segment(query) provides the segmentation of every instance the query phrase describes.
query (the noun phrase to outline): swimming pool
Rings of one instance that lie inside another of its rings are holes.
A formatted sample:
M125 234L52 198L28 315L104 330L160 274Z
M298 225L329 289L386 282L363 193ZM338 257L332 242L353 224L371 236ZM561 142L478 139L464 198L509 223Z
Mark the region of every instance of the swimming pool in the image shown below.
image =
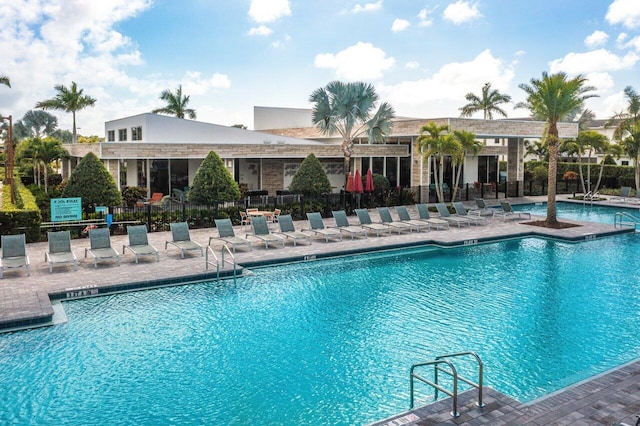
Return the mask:
M606 206L588 203L557 202L557 215L559 219L566 219L610 224L614 224L614 217L616 212L623 211L637 217L640 222L640 214L639 209L628 206ZM535 215L546 216L547 210L547 203L530 204L513 205L515 211L527 211Z
M59 326L0 335L0 424L108 424L117 419L119 424L302 424L339 425L369 423L408 408L408 370L411 364L453 351L474 350L485 360L485 384L525 402L640 356L640 283L632 272L640 267L640 240L634 235L624 235L576 244L530 238L454 249L414 249L258 269L253 275L236 281L191 285L81 300L63 304L70 322Z

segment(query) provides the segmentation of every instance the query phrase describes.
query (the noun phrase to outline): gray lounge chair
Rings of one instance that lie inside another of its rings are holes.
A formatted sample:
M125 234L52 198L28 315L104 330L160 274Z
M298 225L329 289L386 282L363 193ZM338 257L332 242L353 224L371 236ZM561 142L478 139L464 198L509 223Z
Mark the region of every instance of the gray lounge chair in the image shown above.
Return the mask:
M428 210L428 206L425 204L415 204L419 214L419 219L426 222L430 224L430 228L433 227L436 229L449 229L449 222L443 219L435 218L431 218Z
M351 236L351 240L357 235L364 236L362 237L367 238L367 230L360 226L355 226L350 224L345 211L341 210L342 211L333 211L332 214L334 218L337 228L340 232L344 232Z
M307 213L307 217L310 225L310 230L316 234L320 235L324 237L326 242L329 242L329 238L336 238L342 242L342 233L338 229L332 228L327 228L324 226L324 222L319 212L314 212L312 213Z
M389 208L385 207L378 207L377 210L379 214L382 223L387 226L398 231L398 235L404 230L411 232L415 229L417 230L416 227L408 223L400 221L394 221L391 215Z
M216 219L215 221L216 227L218 231L219 237L210 237L209 240L208 245L211 245L211 241L216 239L222 241L227 244L231 245L232 250L235 254L236 246L247 246L252 252L252 242L247 239L240 237L236 236L234 232L233 227L231 220L227 218L228 219Z
M355 209L358 218L361 226L365 229L375 231L377 236L379 237L381 232L387 231L390 236L391 234L391 227L386 224L377 223L373 223L370 217L369 213L367 209Z
M56 232L48 232L48 250L45 254L45 261L49 263L49 272L52 273L54 264L58 263L62 264L67 263L73 263L75 271L78 267L77 257L71 249L71 244L70 231L58 231Z
M94 260L94 268L97 268L97 262L102 260L113 259L117 261L118 266L120 266L120 256L117 251L112 248L110 238L109 228L97 228L89 230L90 247L85 249L85 258L87 257L87 253L91 253Z
M302 232L296 231L291 215L278 215L278 219L277 223L279 224L280 234L292 240L295 247L298 241L305 241L310 244L311 244L310 236Z
M123 244L123 256L125 253L125 249L129 249L134 255L135 263L139 263L139 256L155 256L157 261L160 261L158 250L154 246L149 244L146 225L135 225L131 226L128 226L127 229L129 244Z
M497 217L502 217L503 220L510 219L522 219L524 218L531 219L531 214L528 212L514 211L509 201L501 201L500 203L503 211L496 212L495 215Z
M25 234L19 234L17 235L2 235L0 240L2 247L2 255L0 265L0 278L2 278L4 270L25 267L28 276L30 276L30 263L28 255L26 253L26 245Z
M430 223L426 221L420 220L415 220L411 218L407 209L406 206L396 206L395 208L401 222L407 223L413 226L418 231L423 229L430 230Z
M487 221L486 217L479 215L473 215L469 214L466 208L462 202L452 202L457 216L465 218L469 220L474 224L478 226L479 225L486 225Z
M192 241L190 238L188 224L185 222L175 222L170 224L172 236L172 241L165 241L165 251L170 243L171 244L181 250L181 258L184 258L185 251L199 250L202 257L204 254L202 246L196 242Z
M484 199L480 198L475 198L474 200L476 204L477 208L472 208L469 210L469 214L483 216L493 216L497 210L495 207L489 207L486 203Z
M458 227L467 226L471 226L471 220L462 217L454 216L449 213L448 209L444 203L436 203L436 208L439 214L442 219L446 220L452 224L458 225Z
M612 202L616 201L625 203L629 199L631 198L631 187L626 186L622 186L620 190L620 194L618 196L614 196L610 198L611 203Z
M265 217L261 216L256 216L252 218L251 224L253 231L253 236L259 239L265 243L265 248L268 249L270 243L278 245L284 246L285 239L281 237L270 233L269 227Z

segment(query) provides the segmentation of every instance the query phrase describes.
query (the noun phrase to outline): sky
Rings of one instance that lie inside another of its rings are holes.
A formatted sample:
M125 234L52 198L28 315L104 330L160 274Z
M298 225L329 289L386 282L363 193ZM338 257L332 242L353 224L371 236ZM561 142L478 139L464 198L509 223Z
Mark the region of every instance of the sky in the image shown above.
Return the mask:
M94 107L77 112L78 134L104 136L104 122L146 112L164 106L159 93L182 85L199 120L224 125L243 124L253 129L253 106L310 108L309 94L333 80L372 82L381 100L391 103L398 116L425 118L458 117L468 92L479 94L486 81L515 101L504 107L510 118L528 116L527 110L513 108L525 96L519 85L541 77L543 72L585 76L599 97L588 100L586 106L603 120L626 107L622 90L629 85L640 91L640 0L199 0L0 0L0 74L10 77L12 88L0 86L0 113L19 119L38 102L55 96L54 85L70 86L72 81L97 100ZM59 128L71 130L71 114L51 111L59 118Z

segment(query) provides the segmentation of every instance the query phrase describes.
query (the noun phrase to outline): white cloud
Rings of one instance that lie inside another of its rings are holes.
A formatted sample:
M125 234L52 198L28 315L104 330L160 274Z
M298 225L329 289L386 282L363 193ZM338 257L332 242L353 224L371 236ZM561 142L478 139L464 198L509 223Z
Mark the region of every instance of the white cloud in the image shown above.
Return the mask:
M291 36L287 35L285 35L281 40L277 40L272 43L272 46L274 49L285 48L287 45L291 40Z
M219 73L214 73L210 78L203 78L201 72L195 71L187 71L183 80L182 79L183 92L188 95L202 95L212 90L231 88L231 81L227 75Z
M615 0L609 5L606 17L605 17L608 23L613 24L621 24L627 28L633 29L639 27L640 27L640 2L636 0Z
M600 95L610 92L614 88L614 84L613 77L609 73L605 72L594 72L584 75L587 79L587 85L593 86L596 88L596 92Z
M360 4L356 4L351 11L352 13L373 12L381 9L383 1L381 0L378 1L374 3L367 3L363 5Z
M628 101L627 101L623 91L620 91L609 96L603 99L602 104L604 110L603 117L610 117L625 110L628 105Z
M585 45L589 48L594 48L602 46L608 41L609 35L602 31L596 30L590 35L586 37L584 41Z
M517 51L516 51L514 55L518 57L522 57L522 56L526 55L526 51L524 50L519 50Z
M392 25L391 30L393 32L401 32L405 30L410 26L410 22L404 19L398 19L400 18L396 19L395 19Z
M387 57L385 52L369 43L358 42L357 44L349 47L335 54L329 53L325 53L316 55L314 65L319 68L328 68L334 70L337 78L341 78L352 81L359 80L374 80L382 77L384 71L389 70L394 64L396 60L392 57Z
M487 82L491 82L494 88L504 92L508 89L514 77L514 63L506 65L502 60L493 56L489 50L485 50L469 62L455 62L444 65L433 75L423 79L407 81L394 85L379 85L378 88L381 95L392 103L397 111L402 111L403 115L428 117L459 116L459 108L464 102L464 96L470 92L479 93L483 85Z
M410 69L415 69L419 68L420 65L419 64L417 61L410 61L405 64L405 68Z
M456 2L448 5L443 12L443 18L457 25L479 18L482 16L478 9L476 4L471 3L467 1L459 0Z
M423 27L427 27L432 25L434 20L430 17L431 11L425 8L425 9L420 10L420 11L417 16L419 20L419 25Z
M272 34L274 30L266 26L262 25L258 27L254 27L249 30L248 35L255 36L267 36Z
M620 33L616 39L616 43L621 44L627 39L628 36L629 35L623 32L621 33Z
M569 74L574 75L592 72L597 72L612 71L632 68L640 58L636 53L630 52L621 57L605 49L599 49L584 53L569 53L563 58L554 60L550 62L550 69L552 73L563 71Z
M627 48L632 48L639 52L640 52L640 36L636 36L627 42L621 45L623 46L620 47Z
M268 23L273 22L284 16L290 16L291 12L289 0L252 0L248 14L255 21L259 23Z

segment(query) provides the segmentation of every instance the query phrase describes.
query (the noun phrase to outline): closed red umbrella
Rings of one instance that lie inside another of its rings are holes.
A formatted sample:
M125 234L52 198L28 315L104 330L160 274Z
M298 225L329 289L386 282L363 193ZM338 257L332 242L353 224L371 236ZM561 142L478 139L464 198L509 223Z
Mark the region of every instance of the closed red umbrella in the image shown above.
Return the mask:
M372 192L374 191L374 187L372 173L371 169L369 169L366 176L365 189L364 187L365 192Z
M363 187L362 178L360 173L359 170L356 170L354 180L353 191L356 193L362 193L363 191Z
M345 189L348 192L352 192L353 190L353 177L349 172L347 179L347 181Z

